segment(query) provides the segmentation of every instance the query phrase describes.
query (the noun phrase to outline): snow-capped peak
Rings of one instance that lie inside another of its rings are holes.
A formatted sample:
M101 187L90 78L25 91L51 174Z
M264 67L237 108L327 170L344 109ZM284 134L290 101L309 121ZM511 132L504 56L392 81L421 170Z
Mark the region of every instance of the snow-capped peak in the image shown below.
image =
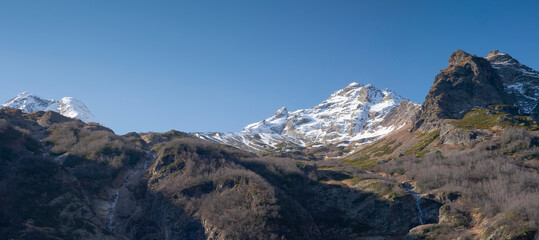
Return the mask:
M27 97L31 95L33 95L27 91L25 91L17 95L14 99L17 98L22 98Z
M346 88L348 88L361 87L361 84L360 84L356 82L353 82L349 84ZM366 84L369 85L371 84Z
M19 94L7 102L2 105L2 107L6 107L15 108L21 109L24 113L28 113L38 111L45 111L48 107L50 105L55 101L51 99L43 99L26 91Z
M283 132L285 135L297 137L306 142L323 142L327 143L344 141L348 141L352 139L360 139L362 134L367 134L369 138L380 136L376 134L377 129L376 124L382 121L389 111L405 99L388 90L381 90L375 87L371 84L364 85L354 82L346 87L331 94L329 98L313 108L300 110L291 113L286 122L286 126L283 126Z
M281 134L284 128L284 124L286 123L286 119L288 118L289 114L286 108L282 107L271 117L256 123L251 124L245 127L241 132L260 133L264 133Z
M44 99L26 91L19 94L15 97L3 104L2 107L13 108L19 109L25 113L29 113L39 111L54 111L59 113L67 117L73 118L77 118L83 121L88 123L93 122L98 122L95 118L87 108L82 102L74 98L70 97L65 97L57 101L53 99Z
M224 133L198 134L201 138L212 140L245 149L258 151L267 147L274 147L284 142L299 146L305 146L354 141L372 141L404 126L401 118L395 117L395 121L385 118L391 110L406 99L389 90L381 90L370 84L362 85L356 82L352 82L344 88L333 93L326 100L311 108L297 110L291 113L284 107L280 109L272 116L259 122L248 125L239 133ZM414 109L419 107L412 105Z

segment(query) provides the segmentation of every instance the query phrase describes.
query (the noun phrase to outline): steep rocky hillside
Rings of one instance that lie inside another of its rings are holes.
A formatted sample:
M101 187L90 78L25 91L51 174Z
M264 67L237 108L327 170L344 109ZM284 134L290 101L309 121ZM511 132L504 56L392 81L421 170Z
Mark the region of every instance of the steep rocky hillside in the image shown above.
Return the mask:
M366 144L342 157L343 163L361 169L413 183L420 196L437 200L443 204L439 211L439 221L434 224L423 224L411 230L406 239L537 239L539 226L539 187L539 124L533 116L532 105L537 102L526 101L537 94L535 78L522 76L535 72L502 53L493 51L486 60L459 50L451 55L448 68L441 70L412 125L392 133L371 144ZM516 92L515 86L527 86ZM515 78L508 77L512 70Z
M57 157L51 156L48 145L41 141L49 135L45 129L33 119L36 115L29 115L23 116L21 111L5 109L0 111L0 206L0 238L5 239L119 239L104 227L92 207L91 195L90 191L101 187L93 181L102 181L101 177L108 173L100 173L101 168L89 169L81 169L67 167L57 163ZM83 124L79 121L73 122L52 112L45 114L41 113L39 119L41 123L46 124L55 119L68 124ZM100 167L95 165L87 167Z
M230 147L192 137L185 133L177 132L116 135L109 129L62 116L54 112L38 112L26 114L14 109L2 109L0 113L0 155L0 201L1 205L0 238L5 239L317 239L340 239L370 237L403 238L411 228L420 224L437 222L440 203L433 199L420 198L393 178L373 174L344 165L337 161L307 162L280 158L262 157ZM418 213L417 202L419 198L424 211Z

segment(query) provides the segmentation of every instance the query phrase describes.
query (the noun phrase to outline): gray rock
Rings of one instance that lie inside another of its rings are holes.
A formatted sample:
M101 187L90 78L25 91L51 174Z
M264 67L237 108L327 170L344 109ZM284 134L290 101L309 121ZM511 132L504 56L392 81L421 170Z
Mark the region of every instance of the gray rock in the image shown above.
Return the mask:
M414 125L412 130L418 130L429 131L441 127L440 119L459 119L468 111L474 107L485 107L489 105L497 104L512 105L513 103L512 99L506 93L502 81L497 72L486 59L469 54L461 50L458 50L451 55L449 62L449 67L442 70L436 77L434 83L425 99L425 100L414 120Z

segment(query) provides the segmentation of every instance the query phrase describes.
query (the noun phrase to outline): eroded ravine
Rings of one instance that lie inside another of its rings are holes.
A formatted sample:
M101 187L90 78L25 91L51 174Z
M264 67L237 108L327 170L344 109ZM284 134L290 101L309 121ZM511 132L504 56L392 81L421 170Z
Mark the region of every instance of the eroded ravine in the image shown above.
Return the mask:
M120 186L115 192L113 196L112 201L108 210L108 218L107 227L110 231L114 231L116 212L116 208L117 204L122 192L127 191L126 187L132 180L141 176L143 172L147 169L151 162L153 162L156 158L156 154L150 152L146 152L150 157L141 164L137 164L137 166L129 173L127 175L124 180Z

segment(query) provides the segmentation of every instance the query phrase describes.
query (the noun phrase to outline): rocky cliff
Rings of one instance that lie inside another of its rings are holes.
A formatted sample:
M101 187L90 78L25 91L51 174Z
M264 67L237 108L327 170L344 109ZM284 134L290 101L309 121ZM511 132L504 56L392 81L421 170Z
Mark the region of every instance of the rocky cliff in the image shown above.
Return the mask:
M414 120L413 130L418 130L429 131L440 127L440 119L458 119L463 117L463 115L474 107L484 107L495 104L512 105L514 101L505 91L503 83L498 73L486 59L472 55L461 50L457 50L449 57L449 66L441 71L435 78L434 82L422 105L420 110Z

